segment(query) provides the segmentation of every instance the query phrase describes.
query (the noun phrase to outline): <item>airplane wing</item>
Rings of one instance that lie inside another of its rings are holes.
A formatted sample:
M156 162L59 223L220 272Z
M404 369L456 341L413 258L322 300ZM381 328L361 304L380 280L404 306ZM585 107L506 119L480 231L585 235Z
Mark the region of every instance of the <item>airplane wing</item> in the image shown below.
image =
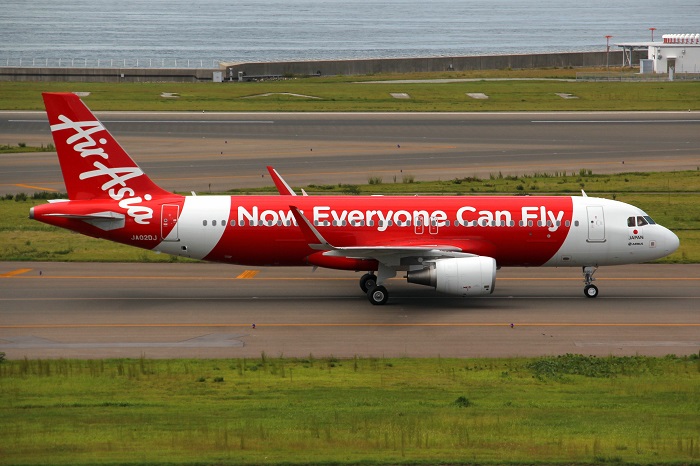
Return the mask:
M311 248L321 251L327 251L323 254L327 256L344 257L355 259L374 259L389 267L396 267L401 265L401 259L409 257L420 257L431 260L442 258L455 258L474 257L478 255L462 252L461 248L451 245L438 245L434 244L414 245L359 246L341 247L332 246L297 207L290 205L290 209Z
M280 195L285 195L298 196L294 191L276 170L270 166L266 166L267 169L274 183L277 188ZM302 188L302 195L307 197L307 194Z

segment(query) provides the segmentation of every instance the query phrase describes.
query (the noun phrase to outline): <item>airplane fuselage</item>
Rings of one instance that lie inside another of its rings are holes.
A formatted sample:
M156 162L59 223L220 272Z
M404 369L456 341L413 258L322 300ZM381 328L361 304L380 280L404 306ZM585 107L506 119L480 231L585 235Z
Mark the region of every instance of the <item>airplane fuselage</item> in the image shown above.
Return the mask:
M616 265L642 262L665 256L677 247L677 237L658 224L628 227L628 218L647 215L639 209L624 203L600 198L560 196L440 196L419 197L399 196L308 196L294 198L295 203L330 243L346 246L385 246L395 244L418 246L452 246L476 255L493 257L499 266L551 266ZM37 206L33 209L32 218L55 225L138 247L191 258L253 266L294 266L314 264L352 270L364 269L352 261L325 262L312 256L319 252L310 248L290 209L290 197L276 196L172 196L172 198L144 203L152 212L151 218L133 217L115 201L74 201ZM123 212L125 227L106 231L96 222L86 223L83 218L69 218L64 215L69 207L77 216L106 212ZM64 216L53 216L51 211L59 208Z

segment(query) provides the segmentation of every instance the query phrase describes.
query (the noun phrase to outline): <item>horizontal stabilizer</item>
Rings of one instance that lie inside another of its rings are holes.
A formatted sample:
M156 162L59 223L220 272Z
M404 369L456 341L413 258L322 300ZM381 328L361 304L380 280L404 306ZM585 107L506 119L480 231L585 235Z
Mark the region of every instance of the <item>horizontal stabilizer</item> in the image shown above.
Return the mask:
M80 220L92 225L105 231L108 231L125 227L125 216L126 215L114 212L108 211L106 212L102 212L90 214L72 214L54 213L46 214L46 216Z

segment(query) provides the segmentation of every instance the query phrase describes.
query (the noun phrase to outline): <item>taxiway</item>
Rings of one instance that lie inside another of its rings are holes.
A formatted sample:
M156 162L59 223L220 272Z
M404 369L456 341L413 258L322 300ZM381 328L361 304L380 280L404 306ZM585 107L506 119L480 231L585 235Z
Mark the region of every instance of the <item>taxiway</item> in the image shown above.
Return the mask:
M0 263L0 349L10 358L185 357L259 357L263 352L269 356L314 357L384 356L389 357L504 357L577 353L601 355L656 355L697 353L700 349L700 267L693 265L642 265L601 268L597 274L600 298L585 298L579 269L501 269L493 296L466 299L443 296L426 287L406 284L401 278L388 281L392 296L386 306L371 306L358 287L359 273L303 268L250 269L218 264Z

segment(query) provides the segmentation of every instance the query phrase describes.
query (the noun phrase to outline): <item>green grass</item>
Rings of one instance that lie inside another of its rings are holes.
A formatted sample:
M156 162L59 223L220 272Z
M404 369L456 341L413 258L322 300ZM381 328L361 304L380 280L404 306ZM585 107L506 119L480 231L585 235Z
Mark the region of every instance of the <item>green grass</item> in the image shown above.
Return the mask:
M0 365L0 422L3 427L0 464L528 464L697 464L700 459L700 362L697 356L681 358L616 357L598 358L569 355L557 358L488 360L482 359L302 359L269 358L264 355L260 359L192 360L98 360L6 361Z
M664 263L700 263L700 171L693 171L597 175L581 172L565 175L541 174L508 178L495 173L488 179L459 179L444 181L401 183L387 183L360 185L311 185L305 187L306 192L320 194L450 194L465 195L488 194L579 194L582 184L588 195L619 200L642 208L659 223L669 228L679 236L681 243L679 251L657 262ZM27 219L29 209L46 201L18 195L16 200L6 198L0 200L0 239L4 247L0 250L0 260L9 261L171 262L188 260L76 234ZM231 193L236 194L275 192L274 186L261 189L243 189ZM525 186L522 191L517 186Z
M0 110L43 110L41 92L74 91L91 92L90 96L82 98L94 110L213 111L399 111L529 111L700 110L700 87L695 82L613 83L566 82L545 80L549 78L574 78L577 70L554 70L488 71L465 73L437 73L292 79L281 81L237 83L90 83L0 82ZM537 78L531 81L486 81L436 84L430 83L405 84L357 83L362 81L392 79L459 78L523 78ZM469 92L481 92L490 96L489 100L474 100L465 95ZM392 98L389 93L407 92L412 99L400 100ZM162 92L178 93L180 97L176 99L160 98ZM278 94L289 93L313 96L321 99L308 99ZM574 94L579 99L562 99L556 93ZM260 97L268 92L274 95Z
M52 143L46 146L42 145L38 147L36 146L28 146L24 143L21 142L16 145L4 144L0 146L0 154L11 153L39 152L54 152L55 148Z

